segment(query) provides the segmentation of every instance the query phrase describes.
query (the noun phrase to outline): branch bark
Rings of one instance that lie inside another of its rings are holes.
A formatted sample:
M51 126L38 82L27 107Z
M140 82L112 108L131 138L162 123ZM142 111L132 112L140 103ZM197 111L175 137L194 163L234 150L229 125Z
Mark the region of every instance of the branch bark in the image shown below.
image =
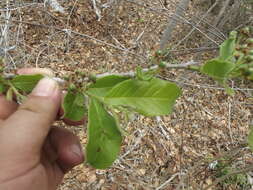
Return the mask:
M175 12L170 20L170 21L163 34L160 43L160 50L163 50L167 48L169 40L171 39L171 36L173 31L177 25L177 17L183 17L187 8L189 4L190 0L181 0L178 5Z
M199 63L194 61L190 61L185 63L179 64L167 64L163 67L168 68L188 68L189 66L196 65ZM106 73L98 74L94 77L99 78L100 78L111 75L116 75L125 76L134 77L135 75L135 71L128 71L130 72L114 73ZM152 70L158 69L160 67L157 65L153 66L152 67L143 69L144 73L145 72ZM13 78L15 75L11 73L4 73L4 78L9 79ZM56 80L59 84L63 84L66 82L63 79L56 77L52 79ZM86 81L91 80L89 79L91 78L87 77L82 80Z

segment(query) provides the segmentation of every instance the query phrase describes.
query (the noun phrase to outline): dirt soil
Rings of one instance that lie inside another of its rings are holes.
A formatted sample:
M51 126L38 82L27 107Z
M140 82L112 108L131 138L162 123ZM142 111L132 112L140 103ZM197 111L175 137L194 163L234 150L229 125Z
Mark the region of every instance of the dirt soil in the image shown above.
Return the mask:
M230 85L236 88L235 97L228 96L223 88L207 77L193 71L185 69L169 69L159 74L160 78L177 83L183 89L183 95L179 98L171 115L157 118L148 118L136 115L133 121L125 126L128 135L124 137L121 152L113 166L106 170L96 170L84 163L76 167L66 175L59 190L151 190L202 189L215 182L217 171L211 166L221 159L226 159L232 167L241 168L253 162L252 154L245 145L253 112L252 94L253 86L244 81L230 81ZM132 71L138 66L149 67L152 63L150 59L158 49L160 39L170 16L174 13L176 0L165 3L159 0L152 0L135 1L129 0L112 2L107 8L101 9L101 20L98 19L91 1L86 0L58 1L64 9L64 14L57 11L47 4L40 0L36 1L23 0L17 1L8 1L8 11L6 11L7 3L3 1L0 11L0 23L2 28L6 23L5 17L10 13L10 20L5 46L14 48L3 54L6 64L6 70L22 67L44 67L51 68L60 77L79 69L89 73L123 72ZM196 51L192 48L200 48L207 41L205 37L207 24L202 22L200 29L203 33L195 31L188 39L182 41L167 61L181 63L194 59L202 64L206 59L217 55L217 51ZM168 46L173 47L192 29L191 25L180 21ZM192 1L184 19L191 23L195 23L205 13L205 9L201 9ZM78 135L84 148L87 141L86 126L72 127L59 123L58 125L68 128ZM244 189L236 184L225 184L219 183L208 189L216 190L223 189ZM211 23L214 17L210 16L205 21ZM215 39L217 44L221 43L222 39ZM108 1L102 0L98 6ZM184 49L191 49L190 53ZM249 172L248 179L252 179Z

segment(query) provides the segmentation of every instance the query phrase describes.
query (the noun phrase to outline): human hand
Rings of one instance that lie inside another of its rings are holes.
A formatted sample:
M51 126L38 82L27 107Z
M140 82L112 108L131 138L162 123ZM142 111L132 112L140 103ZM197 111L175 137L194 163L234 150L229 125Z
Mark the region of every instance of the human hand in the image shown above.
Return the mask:
M25 102L19 106L16 103L8 101L0 94L0 190L55 190L62 180L64 174L75 166L83 162L84 158L78 138L68 131L61 128L51 127L57 116L61 102L61 92L57 84L54 80L47 78L43 78L38 84Z

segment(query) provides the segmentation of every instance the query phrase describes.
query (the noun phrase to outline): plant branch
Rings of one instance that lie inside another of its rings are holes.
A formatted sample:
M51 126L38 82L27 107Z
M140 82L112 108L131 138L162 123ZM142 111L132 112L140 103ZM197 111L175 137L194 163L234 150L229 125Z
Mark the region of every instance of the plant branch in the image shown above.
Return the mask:
M224 13L228 7L231 0L227 0L223 2L223 4L222 8L219 13L219 14L215 20L214 22L214 26L216 26L217 27L222 18L222 17ZM218 2L221 3L221 2L222 1Z
M163 67L168 68L188 68L189 66L196 65L199 63L197 62L196 62L192 60L193 61L185 62L187 63L177 64L167 64ZM135 76L135 71L130 71L130 72L114 73L105 73L96 75L97 78L101 78L109 75L115 75L128 76L132 77ZM142 70L145 72L146 72L157 69L160 67L157 65L154 66L149 67L151 68L146 68Z
M185 63L179 64L166 64L165 63L164 68L179 68L177 69L183 68L187 68L193 65L195 65L199 64L199 63L192 60L190 61ZM116 75L125 76L134 77L135 75L135 71L128 71L130 72L114 73L106 73L98 74L94 77L96 78L100 78L111 75ZM3 74L5 79L10 79L14 77L15 75L16 74L9 73L5 73ZM145 72L146 72L157 69L160 67L157 65L154 66L149 67L151 68L146 68L142 70ZM59 83L61 85L65 84L66 81L60 78L56 77L52 78ZM84 81L88 81L91 79L88 77L86 77L82 80Z

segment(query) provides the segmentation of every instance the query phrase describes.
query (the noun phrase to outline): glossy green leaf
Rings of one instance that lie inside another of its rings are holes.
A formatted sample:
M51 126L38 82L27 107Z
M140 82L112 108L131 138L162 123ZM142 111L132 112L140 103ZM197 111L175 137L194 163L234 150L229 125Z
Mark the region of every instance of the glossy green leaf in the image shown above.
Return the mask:
M27 93L30 93L37 84L44 76L39 74L35 74L37 75L23 75L15 76L11 81L12 85L17 89Z
M78 92L73 92L69 91L64 97L63 106L64 113L63 118L66 118L71 120L72 121L78 121L82 120L85 116L86 110L84 102L85 98L83 94L84 93Z
M232 58L235 51L236 41L236 32L232 31L228 39L223 42L220 46L220 52L219 52L220 54L218 59L223 61L230 60Z
M88 89L87 93L91 95L102 97L104 97L108 91L110 91L111 88L119 83L124 81L130 78L127 77L114 75L110 75L99 79L93 84L91 84L88 88Z
M149 81L142 81L135 79L130 79L121 83L117 85L110 91L108 93L104 98L104 102L112 106L122 106L129 107L143 115L148 116L152 116L165 115L171 113L174 104L176 99L181 95L181 91L176 84L164 81L160 79L154 78Z
M92 97L89 108L88 121L88 143L86 148L86 152L87 162L92 166L98 169L105 169L113 164L119 152L122 139L121 134L118 129L115 119L106 111L101 103Z
M251 130L249 135L248 138L248 143L251 150L252 152L253 150L253 126L251 126Z
M233 63L225 61L221 61L216 59L214 59L206 62L205 65L203 65L202 69L201 69L203 73L204 73L211 77L220 82L224 82L228 75L235 67L235 65Z

